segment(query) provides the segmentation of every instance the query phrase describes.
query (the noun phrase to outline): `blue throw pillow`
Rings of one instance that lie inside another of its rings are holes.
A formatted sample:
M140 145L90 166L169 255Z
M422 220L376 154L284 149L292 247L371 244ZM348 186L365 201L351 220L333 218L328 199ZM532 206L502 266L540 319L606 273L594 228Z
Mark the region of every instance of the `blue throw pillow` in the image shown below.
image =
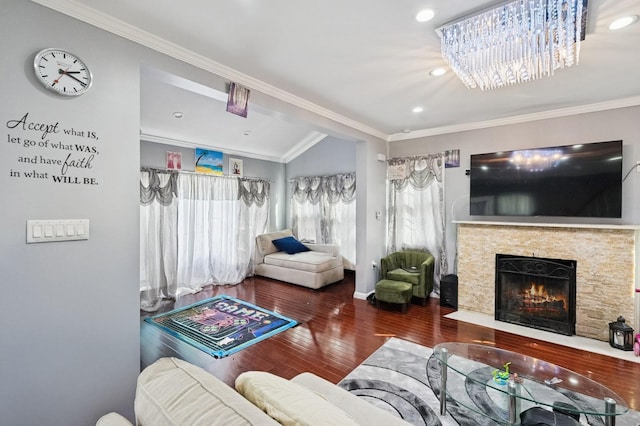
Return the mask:
M301 252L309 251L311 250L292 236L288 236L283 238L272 240L272 242L280 251L284 251L288 254L295 254Z

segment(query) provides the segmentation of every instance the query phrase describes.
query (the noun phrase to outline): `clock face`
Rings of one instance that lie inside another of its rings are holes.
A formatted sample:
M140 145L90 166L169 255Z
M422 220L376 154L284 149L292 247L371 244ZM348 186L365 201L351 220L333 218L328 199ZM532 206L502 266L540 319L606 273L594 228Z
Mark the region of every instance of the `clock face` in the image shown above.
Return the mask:
M91 73L84 63L76 56L61 49L46 49L36 54L34 61L34 68L37 79L48 89L60 94L68 96L76 96L84 93L90 88L92 81L92 77Z

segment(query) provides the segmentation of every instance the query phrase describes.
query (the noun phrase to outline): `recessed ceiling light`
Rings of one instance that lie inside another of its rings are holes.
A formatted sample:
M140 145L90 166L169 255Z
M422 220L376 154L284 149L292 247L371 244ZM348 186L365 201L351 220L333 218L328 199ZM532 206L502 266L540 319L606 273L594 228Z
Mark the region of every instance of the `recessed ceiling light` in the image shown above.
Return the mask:
M414 107L412 111L415 113L419 113L423 111L423 107L419 106L415 106L417 107Z
M639 16L633 15L629 16L626 16L618 19L614 21L609 25L609 29L612 30L616 30L621 29L630 25L637 21L638 17Z
M243 135L247 136L251 135L252 132L249 130L245 130L243 133Z
M446 69L444 68L436 68L432 70L431 70L429 74L432 76L436 77L444 75L446 73Z
M184 114L181 112L174 112L173 115L174 118L178 119L183 118Z
M416 20L419 22L425 22L429 21L433 18L435 14L433 10L431 9L424 9L419 12L416 16Z

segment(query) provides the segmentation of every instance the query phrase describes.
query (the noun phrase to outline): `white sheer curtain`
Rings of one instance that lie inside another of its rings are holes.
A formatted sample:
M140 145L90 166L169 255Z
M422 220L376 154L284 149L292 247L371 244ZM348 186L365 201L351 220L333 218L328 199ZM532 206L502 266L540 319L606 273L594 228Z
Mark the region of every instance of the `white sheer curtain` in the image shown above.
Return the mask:
M291 211L292 229L295 235L300 239L306 241L321 243L325 241L325 237L323 234L323 223L324 219L323 206L319 199L322 197L322 177L297 177L292 180L292 187L290 207Z
M348 173L326 176L299 177L292 179L291 211L292 228L295 235L300 239L325 244L334 244L338 246L346 268L355 270L356 248L356 203L355 199L356 181L355 173Z
M174 297L176 292L177 243L175 229L177 221L177 203L175 197L175 188L177 174L173 172L159 172L142 170L140 180L141 205L140 210L140 275L141 309L153 311L157 309L163 297Z
M444 183L444 161L443 154L429 155L390 159L388 164L389 178L389 202L387 250L388 253L404 249L425 249L431 252L436 259L434 275L434 292L439 293L439 277L448 270L445 240Z
M171 208L172 215L165 213L163 217L155 213L156 205L145 206L142 202L141 227L141 308L153 311L162 297L174 297L180 294L197 292L206 284L236 284L253 273L253 254L256 236L267 231L269 204L269 182L264 180L213 176L188 173L172 174L173 198L164 210ZM162 176L163 172L141 171L141 189L147 179L147 174ZM165 218L159 223L158 218Z

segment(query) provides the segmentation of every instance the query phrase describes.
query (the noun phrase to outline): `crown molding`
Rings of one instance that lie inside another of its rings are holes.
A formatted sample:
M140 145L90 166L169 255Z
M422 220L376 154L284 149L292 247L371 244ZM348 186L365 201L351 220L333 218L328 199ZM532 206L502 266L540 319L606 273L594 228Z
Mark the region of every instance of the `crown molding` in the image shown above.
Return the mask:
M319 142L329 135L316 131L312 131L292 149L283 156L284 163L287 163L294 159Z
M78 3L72 0L31 0L31 1L89 24L189 64L262 93L363 133L376 137L383 140L387 140L388 134L346 117L257 79L216 62L176 44L163 39L97 10Z
M548 119L621 108L636 106L640 105L640 96L604 102L565 108L509 117L493 120L440 127L414 131L407 133L399 133L390 135L386 140L390 142L408 140L431 136L495 127Z

